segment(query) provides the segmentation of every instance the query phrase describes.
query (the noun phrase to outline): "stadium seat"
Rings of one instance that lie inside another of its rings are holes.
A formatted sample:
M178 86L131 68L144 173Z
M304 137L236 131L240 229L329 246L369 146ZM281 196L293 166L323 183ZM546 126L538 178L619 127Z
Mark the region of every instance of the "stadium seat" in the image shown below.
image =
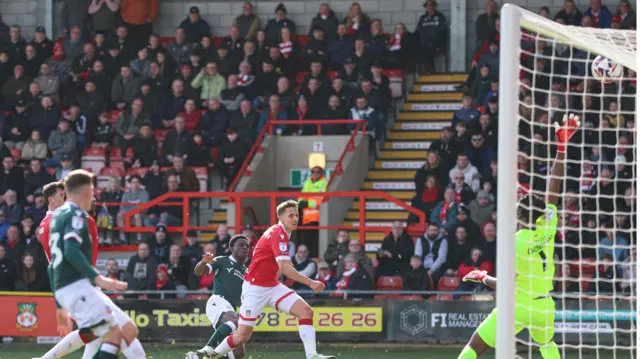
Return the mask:
M403 296L396 294L378 294L374 296L374 300L386 300L399 299Z
M108 182L110 177L123 177L125 174L124 169L117 167L103 167L100 171L97 177L97 187L102 188L108 188Z
M147 167L140 167L136 168L129 168L126 172L125 180L128 181L131 176L136 174L140 176L140 177L144 177L149 170Z
M207 300L209 299L209 295L203 294L189 294L186 299L191 300Z
M473 300L473 296L468 295L466 296L462 296L461 295L460 300L464 300L468 301Z
M401 295L397 298L395 299L404 300L423 300L423 297L419 295Z
M460 284L460 279L457 277L441 277L438 284L438 290L447 291L453 291L457 289Z
M389 78L391 95L394 99L403 97L404 89L404 79L402 70L393 69L389 70L383 70L383 74Z
M168 45L170 43L176 39L173 37L160 37L159 40L159 44L164 48L166 48Z
M332 82L334 78L338 76L339 72L340 71L327 71L327 74L331 80Z
M212 158L214 163L218 161L219 159L219 148L217 147L211 147L210 150L210 154Z
M213 36L212 38L212 42L215 47L218 48L222 42L224 38L224 36Z
M115 124L117 121L119 117L121 112L123 112L123 110L112 110L110 111L109 112L109 123Z
M435 300L446 301L453 300L453 295L449 294L440 294L439 296L437 295L432 295L430 298L430 300Z
M593 282L593 278L595 277L595 273L583 273L581 277L580 278L580 283L581 291L584 293L588 292L589 290L590 283Z
M106 150L103 148L89 148L84 151L81 160L81 167L86 168L91 168L94 173L99 173L101 169L105 167L106 158Z
M295 37L296 41L301 48L302 51L304 47L307 43L308 43L310 39L308 35L296 35Z
M18 148L14 148L10 150L12 158L16 161L19 161L21 158L21 150Z
M163 142L166 135L171 130L167 130L157 129L153 131L154 133L155 140L159 142Z
M47 168L46 171L52 176L54 176L56 169L55 167L49 167L51 168Z
M192 168L195 172L198 179L200 183L200 192L205 192L207 191L208 177L208 168L206 167L192 167Z
M401 276L382 276L378 279L376 288L379 290L403 290L403 280Z

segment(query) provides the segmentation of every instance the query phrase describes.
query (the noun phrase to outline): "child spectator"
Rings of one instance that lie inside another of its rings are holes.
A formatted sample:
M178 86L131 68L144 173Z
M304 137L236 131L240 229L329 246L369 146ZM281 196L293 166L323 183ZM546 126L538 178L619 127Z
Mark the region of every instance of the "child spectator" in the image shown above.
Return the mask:
M15 291L44 292L50 291L49 280L43 265L36 263L35 257L29 252L25 252L22 256L19 270L17 272L17 280L15 286Z
M480 70L480 77L475 80L471 89L471 94L473 98L474 105L480 105L484 104L491 87L491 83L493 79L490 75L490 69L488 64L482 64Z
M176 289L175 285L172 279L169 275L169 270L166 264L159 264L156 269L156 279L154 289L160 291L175 291ZM167 299L171 298L175 298L175 295L165 295L164 298ZM160 298L160 295L157 295L156 298Z
M195 147L192 154L188 159L189 166L200 167L209 167L213 166L213 161L211 155L210 149L205 142L202 133L197 130L193 137Z
M336 287L336 281L330 268L327 262L323 261L318 264L318 265L316 274L314 280L321 281L325 286L325 290L334 290Z
M430 290L431 282L425 269L422 261L419 256L413 255L410 260L410 268L405 274L403 280L404 290L418 291L425 290Z
M95 148L106 148L110 147L113 136L113 125L109 121L109 115L108 111L102 111L98 118L99 122L94 131L92 147Z
M493 275L494 263L484 259L482 251L479 248L475 247L471 251L469 257L461 263L457 271L457 276L461 279L473 270L487 271L487 275ZM461 282L461 283L457 290L462 291L473 291L484 288L484 285L476 283L471 283Z

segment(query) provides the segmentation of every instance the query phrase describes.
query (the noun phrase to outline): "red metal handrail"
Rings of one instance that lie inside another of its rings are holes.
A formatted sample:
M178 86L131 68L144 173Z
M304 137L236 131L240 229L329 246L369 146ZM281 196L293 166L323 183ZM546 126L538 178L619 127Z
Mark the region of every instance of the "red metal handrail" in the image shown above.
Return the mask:
M131 225L131 220L134 215L157 205L164 206L164 201L173 198L182 198L183 211L182 226L174 226L166 228L171 232L182 232L186 238L186 232L191 229L198 230L211 230L213 226L189 226L190 207L189 199L216 198L227 198L235 203L235 223L233 227L238 234L242 231L242 200L246 198L266 198L270 200L270 224L276 223L276 200L283 197L296 198L302 194L301 192L286 191L288 192L176 192L166 193L126 213L124 218L125 230L129 232L153 232L155 228L147 227L135 227ZM385 230L390 227L366 227L366 199L373 198L382 198L399 206L418 217L419 223L407 227L407 232L421 234L426 230L426 216L424 212L407 204L401 200L381 191L354 191L350 192L326 192L313 194L318 197L356 197L360 200L358 229L360 240L364 244L366 232ZM318 230L325 229L350 229L354 227L343 226L299 226L299 230L314 229ZM270 226L255 226L254 230L266 229Z
M246 169L255 154L263 152L262 143L263 139L266 134L273 135L273 130L275 125L294 125L305 126L316 125L318 135L322 135L321 127L324 125L334 125L338 124L349 125L356 125L356 129L352 133L348 143L343 152L336 165L336 169L342 170L342 161L346 153L348 148L355 148L354 141L355 134L361 131L364 135L366 132L366 121L360 120L343 119L341 120L310 120L292 121L286 120L282 121L268 121L262 129L251 149L249 153L243 162L241 167L229 187L231 191L234 191L240 179L245 175L250 176L252 173ZM336 170L335 169L330 180L333 178Z

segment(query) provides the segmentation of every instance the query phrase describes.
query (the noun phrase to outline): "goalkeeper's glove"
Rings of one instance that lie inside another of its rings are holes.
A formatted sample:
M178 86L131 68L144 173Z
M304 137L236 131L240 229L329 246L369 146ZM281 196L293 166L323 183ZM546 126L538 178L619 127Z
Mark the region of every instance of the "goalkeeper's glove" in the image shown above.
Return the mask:
M464 282L476 283L480 283L485 284L485 280L488 276L487 271L475 270L471 271L471 272L464 276L465 277L461 280Z
M579 130L580 126L580 119L578 115L572 114L566 115L566 113L563 117L562 125L556 122L554 125L558 144L557 151L564 153L566 150L566 146L569 141L574 134Z

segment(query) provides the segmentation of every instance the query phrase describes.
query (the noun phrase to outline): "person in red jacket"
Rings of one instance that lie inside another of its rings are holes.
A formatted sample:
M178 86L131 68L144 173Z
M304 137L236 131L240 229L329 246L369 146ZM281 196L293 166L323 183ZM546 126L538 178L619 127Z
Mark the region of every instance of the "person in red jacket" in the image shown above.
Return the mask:
M462 279L469 273L474 270L486 271L489 276L494 270L494 263L483 259L483 252L477 247L473 247L470 253L470 257L463 261L458 268L458 276L461 280L461 284L457 289L457 291L476 291L483 290L485 287L476 283L462 282Z
M185 125L186 129L189 134L193 134L195 130L199 128L200 123L202 115L202 110L197 109L195 101L190 99L185 102L185 112L180 113L185 119Z

